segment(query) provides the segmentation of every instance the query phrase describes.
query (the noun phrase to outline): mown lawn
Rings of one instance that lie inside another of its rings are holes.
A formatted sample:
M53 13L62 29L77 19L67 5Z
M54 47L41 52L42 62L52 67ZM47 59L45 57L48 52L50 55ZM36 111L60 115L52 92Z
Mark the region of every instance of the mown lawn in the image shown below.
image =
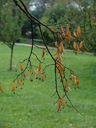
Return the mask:
M24 81L24 85L21 85L21 87L15 90L15 94L11 92L12 86L12 82L20 71L19 66L17 66L17 73L15 66L12 71L8 71L9 65L10 53L10 49L5 45L4 44L0 44L0 84L4 93L0 92L0 128L8 128L6 127L15 128L71 128L96 128L96 56L91 55L87 54L82 54L78 53L77 57L74 53L67 51L66 53L63 57L64 59L63 64L69 68L71 68L75 73L79 75L80 79L80 83L79 86L80 88L75 90L73 86L70 85L72 92L68 92L68 94L72 102L77 109L77 110L81 112L81 114L77 113L73 108L70 108L66 106L62 111L57 112L57 110L58 106L54 104L57 100L57 96L51 97L54 92L55 92L54 75L54 71L53 66L48 67L46 70L46 77L47 77L44 82L42 82L38 79L36 79L31 76L32 82L30 80ZM14 51L13 61L13 65L15 65L20 61L28 57L30 51L30 47L20 46L15 46ZM52 61L48 55L46 55L44 60L43 61L47 63L53 63ZM41 58L42 52L36 48L34 48L34 52L39 55L37 57ZM35 56L32 56L32 64L38 66L37 60L36 60ZM53 54L56 53L54 49ZM24 66L26 63L25 61Z

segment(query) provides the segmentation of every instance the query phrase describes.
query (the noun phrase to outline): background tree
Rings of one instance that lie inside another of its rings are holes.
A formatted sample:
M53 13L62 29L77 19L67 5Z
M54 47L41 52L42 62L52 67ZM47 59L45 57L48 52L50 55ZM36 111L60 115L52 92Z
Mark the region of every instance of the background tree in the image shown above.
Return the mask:
M43 22L47 24L60 23L62 23L64 27L64 29L66 28L65 23L70 25L71 27L69 28L73 31L77 31L76 25L80 24L82 32L82 36L85 40L90 48L91 53L92 51L95 52L96 50L96 41L95 37L96 31L95 32L96 24L96 20L95 16L96 4L95 0L90 0L86 1L82 0L77 0L69 1L71 0L63 1L65 0L57 1L58 0L50 1L52 0L48 1L44 0L43 1L38 0L37 3L35 0L35 10L34 10L30 13L35 16ZM49 41L49 42L53 42L53 40L51 34L45 29L47 28L43 28L43 33ZM35 38L37 37L41 38L39 36L38 30L36 27L35 30L36 30L34 34ZM72 48L72 46L71 44L66 46L68 48ZM39 12L43 12L42 13L40 16ZM48 44L51 45L51 43ZM55 4L52 4L53 3ZM39 11L40 10L42 11Z
M43 18L44 16L44 14L46 10L47 9L51 6L53 6L55 4L56 0L47 0L49 1L45 0L30 0L30 2L29 7L30 5L29 9L30 13L39 19L39 20ZM22 34L24 38L26 36L26 32L31 31L30 26L30 21L27 17L26 20L24 22L22 29ZM40 37L39 38L41 37L39 36L40 34L37 28L34 24L35 23L33 23L35 31L34 34L34 38Z
M0 40L4 42L3 43L7 45L11 50L10 63L10 68L8 69L12 70L12 64L13 52L14 46L17 41L19 41L19 40L21 36L21 29L23 24L22 20L22 16L21 12L17 9L16 8L13 4L12 1L8 0L6 1L2 1L2 5L0 5L0 31L1 29L0 34Z
M81 20L84 36L82 37L84 37L89 46L91 51L93 51L96 55L96 35L95 37L96 33L96 12L95 14L96 10L96 1L95 0L83 1L78 1L80 0L76 1L79 6L81 16L80 14L80 16L82 20L82 22Z

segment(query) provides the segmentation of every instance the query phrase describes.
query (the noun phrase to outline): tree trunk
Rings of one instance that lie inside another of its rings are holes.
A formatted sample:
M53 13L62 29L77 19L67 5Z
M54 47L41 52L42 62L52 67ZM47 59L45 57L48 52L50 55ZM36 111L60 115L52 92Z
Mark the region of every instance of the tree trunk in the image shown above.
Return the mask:
M10 62L10 69L8 70L12 70L12 63L13 53L13 49L14 45L12 45L11 50Z

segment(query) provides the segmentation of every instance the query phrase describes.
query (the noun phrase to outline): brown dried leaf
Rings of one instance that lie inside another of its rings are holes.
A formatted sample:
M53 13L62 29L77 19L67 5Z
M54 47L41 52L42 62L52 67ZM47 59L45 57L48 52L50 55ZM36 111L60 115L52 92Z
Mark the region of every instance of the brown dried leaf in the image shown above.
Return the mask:
M27 78L25 73L24 72L24 77L26 80L30 78L32 70L32 68L29 73L28 77Z
M62 40L60 46L61 44L61 53L63 53L64 55L65 52Z
M42 53L42 57L40 58L43 58L45 54L45 50L43 48Z
M44 73L46 72L40 72L41 77L41 81L44 82Z
M62 98L62 102L63 106L65 106L65 102L64 98Z
M59 51L58 47L56 51L56 53L52 56L54 56L58 55Z
M18 79L17 77L17 83L19 86L19 83L20 75Z
M71 35L71 32L69 30L68 34L69 40L72 40L73 39Z
M83 41L81 41L80 44L80 48L82 48L82 45Z
M59 101L59 105L57 111L58 112L61 108L61 101Z
M59 99L58 97L56 104L56 106L59 102Z
M64 36L65 36L64 30L62 25L61 27L61 30Z
M67 33L66 33L68 36L69 32L69 25L67 23L67 27L66 30L67 28Z
M34 77L35 76L38 74L38 67L35 71Z
M32 71L32 69L31 69L27 78L27 79L30 78Z
M80 52L80 50L78 44L77 45L77 51Z
M76 38L77 36L77 35L74 31L73 33Z
M73 76L72 81L73 82L75 78Z
M81 31L80 26L78 26L77 33L78 37L82 36L81 35Z
M79 77L75 79L75 85L78 85L80 82Z
M58 57L58 61L61 62L62 58L60 53L59 52L57 59Z
M42 82L44 82L44 74L42 74L41 79Z
M60 64L61 62L60 67L61 71L64 71L64 68L61 61Z
M60 38L63 42L63 39L61 35L60 34Z
M13 87L11 91L12 93L15 89L15 82L13 82Z
M68 84L68 88L71 93L72 91L71 89Z
M61 76L61 73L60 76L59 75L58 80Z
M57 41L55 41L55 46L58 47L59 47L57 43Z
M52 30L51 28L51 31L55 31L56 29L57 28L53 28Z
M66 89L69 85L67 81L67 78L66 80L64 90L65 92L66 90Z
M41 72L41 62L39 65L39 72Z
M19 84L19 87L22 83L22 76Z
M75 41L73 44L74 49L77 49L77 45Z
M0 90L3 94L4 93L1 87L1 84L0 86Z
M20 63L20 67L21 71L23 71L23 67L22 63Z
M90 50L86 47L84 39L83 42L85 49Z
M59 102L59 98L58 96L57 102Z
M70 78L72 76L72 72L69 76Z
M26 74L24 72L24 78L27 80Z

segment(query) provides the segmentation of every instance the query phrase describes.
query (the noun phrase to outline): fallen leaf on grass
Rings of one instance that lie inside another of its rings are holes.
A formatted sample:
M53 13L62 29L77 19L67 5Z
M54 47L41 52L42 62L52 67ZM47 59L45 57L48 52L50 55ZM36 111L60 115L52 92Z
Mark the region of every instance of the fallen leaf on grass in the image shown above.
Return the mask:
M4 93L1 87L1 84L0 86L0 90L3 94Z

